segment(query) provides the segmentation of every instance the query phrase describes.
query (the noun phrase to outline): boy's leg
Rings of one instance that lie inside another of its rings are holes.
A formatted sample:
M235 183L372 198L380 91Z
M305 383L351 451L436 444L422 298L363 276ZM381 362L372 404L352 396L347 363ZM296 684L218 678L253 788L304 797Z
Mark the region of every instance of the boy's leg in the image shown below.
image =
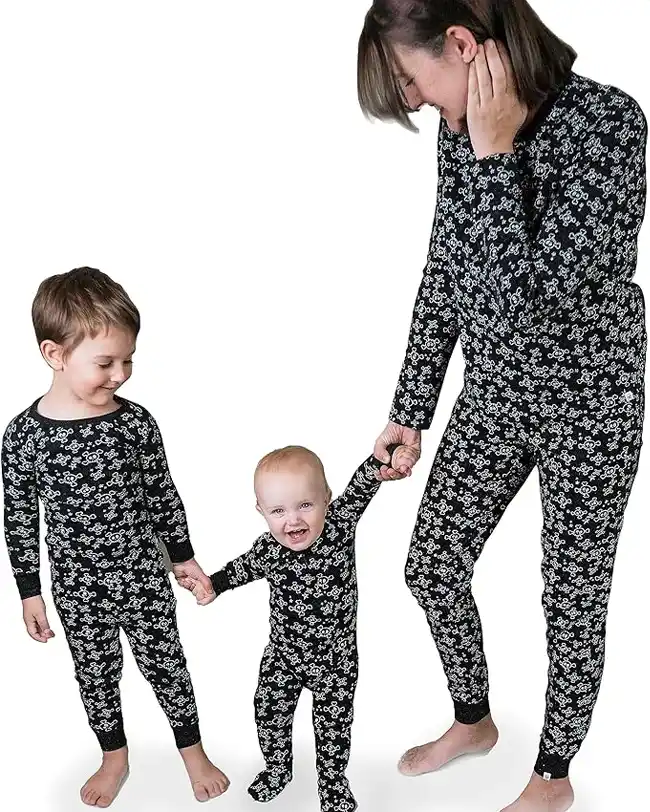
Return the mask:
M323 676L313 691L313 723L315 735L319 794L322 812L352 812L357 806L345 774L350 756L353 705L358 675L358 657L356 651L334 655L332 664L325 669Z
M119 687L123 660L117 620L109 597L99 584L76 583L68 577L64 585L54 572L52 591L55 605L63 626L73 659L76 677L88 719L103 752L103 765L81 788L81 800L87 804L104 808L111 804L128 775L128 755L122 717Z
M162 567L151 570L130 572L126 575L132 588L123 591L125 595L121 609L121 622L138 666L140 670L152 687L159 703L166 715L190 778L195 796L202 801L219 796L229 787L228 779L206 756L201 743L197 709L192 685L176 622L176 601L168 576Z
M260 667L259 679L254 701L259 743L267 766L254 780L247 791L255 800L264 802L272 800L282 791L292 778L292 730L295 711L302 688L301 682L272 644L266 646Z
M481 412L461 393L440 443L418 513L406 567L406 581L425 613L441 659L455 708L456 722L440 739L411 749L401 758L400 769L404 774L414 775L435 770L458 755L491 749L498 734L489 714L487 665L484 654L481 623L471 587L475 563L508 505L528 476L534 465L532 454L519 436ZM510 414L510 422L519 416Z

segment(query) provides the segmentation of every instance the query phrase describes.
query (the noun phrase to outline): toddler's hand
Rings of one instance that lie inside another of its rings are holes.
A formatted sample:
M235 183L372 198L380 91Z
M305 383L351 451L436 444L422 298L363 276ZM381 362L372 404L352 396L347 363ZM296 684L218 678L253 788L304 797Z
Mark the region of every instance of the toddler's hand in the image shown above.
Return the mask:
M200 582L195 582L194 586L191 589L192 593L196 599L198 605L205 606L216 600L216 594L212 588L209 593Z
M45 643L56 635L50 628L47 617L45 603L40 595L32 597L23 600L23 619L28 633L35 641Z
M173 564L172 570L178 584L182 587L191 591L197 583L201 585L206 594L214 591L210 579L205 573L197 561L193 558L185 562Z
M377 439L374 450L374 456L383 463L379 470L378 479L385 481L404 478L411 475L413 467L421 455L421 432L390 421L387 426ZM390 446L399 446L391 452L388 450Z

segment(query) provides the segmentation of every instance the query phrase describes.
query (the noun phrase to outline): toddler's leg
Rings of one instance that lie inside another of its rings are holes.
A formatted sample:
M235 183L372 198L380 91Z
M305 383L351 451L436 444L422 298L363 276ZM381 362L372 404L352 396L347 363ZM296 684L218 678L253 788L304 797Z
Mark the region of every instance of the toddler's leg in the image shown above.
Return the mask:
M316 753L319 793L322 812L351 812L358 808L345 774L350 756L351 732L353 717L353 704L358 674L358 660L355 652L336 660L331 668L327 669L322 680L313 692L313 721L316 743Z
M267 645L261 663L257 690L255 696L255 715L260 746L266 763L266 769L256 776L248 790L249 794L257 801L264 802L272 800L282 791L292 778L292 728L295 711L302 687L300 682L284 661L277 653L272 645Z
M148 572L138 593L132 591L122 611L123 626L139 668L150 684L172 728L176 743L184 762L197 800L205 801L220 795L229 787L228 779L207 757L202 747L196 706L192 684L178 632L175 613L176 601L167 575L162 570L158 573Z
M53 598L69 644L82 699L89 721L103 752L102 766L82 787L80 795L84 803L104 808L111 804L128 775L128 756L122 718L119 685L122 668L122 650L119 638L119 628L108 598L96 584L90 590L86 584L62 584L53 579Z

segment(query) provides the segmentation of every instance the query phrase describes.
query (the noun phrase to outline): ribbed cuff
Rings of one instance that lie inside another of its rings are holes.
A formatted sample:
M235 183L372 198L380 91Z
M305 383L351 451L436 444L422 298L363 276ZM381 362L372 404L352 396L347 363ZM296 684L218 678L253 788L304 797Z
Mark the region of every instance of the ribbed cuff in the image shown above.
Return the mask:
M477 703L465 703L454 700L455 720L463 724L476 724L490 713L490 708L488 698L486 698Z
M546 780L557 779L562 779L568 777L570 760L546 753L540 751L534 768L535 772Z
M186 725L179 727L174 727L172 728L176 743L177 748L180 749L192 746L200 742L201 739L198 722L194 724Z
M127 744L123 727L120 723L120 726L110 731L94 731L96 735L103 752L109 752L121 749Z
M186 562L194 557L194 551L191 543L189 540L184 542L165 544L171 562L175 564Z
M213 588L217 596L230 589L230 586L227 575L225 570L220 570L210 576Z
M15 577L21 600L41 595L41 588L40 577L38 573L32 573L34 574L20 575Z

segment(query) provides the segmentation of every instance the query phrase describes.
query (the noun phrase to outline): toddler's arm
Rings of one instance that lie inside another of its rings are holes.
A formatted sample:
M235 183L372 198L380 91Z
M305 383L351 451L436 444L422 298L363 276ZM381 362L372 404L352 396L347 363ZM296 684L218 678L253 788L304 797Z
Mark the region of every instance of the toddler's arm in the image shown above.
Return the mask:
M224 592L266 577L267 572L265 551L267 543L266 534L262 534L256 541L250 550L228 563L220 570L210 576L215 598Z
M345 490L332 505L332 510L338 512L342 517L358 522L373 497L377 492L383 480L379 478L379 472L383 463L372 454L359 466ZM403 453L408 453L407 446L389 446L388 451L393 457L393 461Z
M41 594L39 569L40 565L40 553L39 510L32 444L17 418L8 427L4 436L2 448L2 473L4 493L4 515L5 535L10 561L20 596L24 600Z
M148 511L156 533L158 540L164 543L173 564L190 561L194 555L189 535L184 507L170 474L162 439L157 423L150 414L145 413L144 427L145 431L140 456Z

